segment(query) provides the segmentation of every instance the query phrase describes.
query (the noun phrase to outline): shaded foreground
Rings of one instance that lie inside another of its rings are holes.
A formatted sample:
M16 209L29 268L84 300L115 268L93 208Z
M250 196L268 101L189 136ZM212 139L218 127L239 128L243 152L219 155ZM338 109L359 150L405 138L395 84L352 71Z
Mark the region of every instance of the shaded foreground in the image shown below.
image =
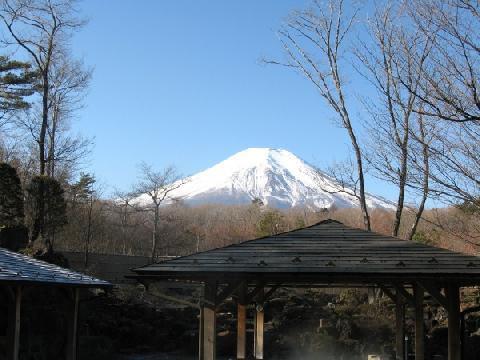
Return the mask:
M327 292L319 290L280 290L265 307L266 319L265 350L267 359L313 359L317 358L341 360L365 360L369 354L379 354L384 359L393 359L394 339L394 304L386 297L380 297L370 304L366 291L346 289ZM141 287L124 286L113 294L84 303L80 335L80 359L151 360L197 360L198 344L198 310L172 304L156 298ZM426 344L426 358L446 359L446 312L430 303L425 309L430 318L426 320L427 339ZM234 359L236 335L235 306L233 301L227 301L219 310L217 353L219 360ZM476 359L475 351L480 345L480 338L475 332L480 318L472 314L467 323L467 338L465 359ZM413 314L408 313L406 325L407 334L411 340L414 333ZM177 296L188 298L198 296L195 292L176 289ZM474 291L468 300L474 302L477 295ZM247 339L250 346L253 341L250 331ZM409 353L413 352L413 344L409 341Z

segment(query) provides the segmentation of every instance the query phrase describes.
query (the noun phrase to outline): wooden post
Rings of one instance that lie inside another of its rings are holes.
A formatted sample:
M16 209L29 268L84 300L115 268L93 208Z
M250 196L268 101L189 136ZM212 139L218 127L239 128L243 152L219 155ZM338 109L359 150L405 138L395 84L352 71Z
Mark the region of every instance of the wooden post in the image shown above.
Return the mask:
M405 329L404 325L405 321L405 303L402 295L397 292L396 297L396 306L395 310L396 314L396 360L405 360Z
M460 296L459 289L458 285L449 285L446 289L448 304L448 360L461 360L461 349L460 326Z
M255 315L254 340L254 355L255 359L260 360L264 359L264 309L263 298L264 290L262 289L258 296Z
M414 290L415 304L415 360L424 360L425 348L424 320L424 312L423 308L424 296L424 289L417 285L414 285L413 290Z
M200 304L199 323L199 354L198 356L199 360L203 360L204 358L204 339L203 335L204 329L204 308L203 303ZM202 300L203 298L203 293L202 295Z
M8 354L7 359L12 360L18 360L19 358L20 339L21 319L21 310L22 288L21 286L16 286L12 293L13 293L9 308L10 308L8 315L8 330L7 339Z
M217 285L216 281L207 281L204 286L204 296L201 313L201 326L202 328L200 340L200 352L199 356L200 360L216 360L216 301Z
M244 283L238 290L237 316L237 360L242 360L246 359L246 319L247 315L246 300L246 295L247 287Z
M77 358L78 329L78 319L79 307L80 289L76 287L73 291L72 297L67 307L67 334L66 357L67 360L76 360Z

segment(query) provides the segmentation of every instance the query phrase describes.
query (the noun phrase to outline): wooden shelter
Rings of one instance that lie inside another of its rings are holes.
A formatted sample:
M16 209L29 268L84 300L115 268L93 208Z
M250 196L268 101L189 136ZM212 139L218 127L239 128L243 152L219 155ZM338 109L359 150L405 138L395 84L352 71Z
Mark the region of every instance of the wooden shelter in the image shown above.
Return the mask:
M237 359L246 359L246 305L256 302L254 345L255 359L263 359L263 304L278 287L379 287L396 302L396 358L404 360L404 328L405 304L415 308L415 348L416 360L424 360L424 295L427 293L448 311L448 360L457 360L461 359L460 310L460 287L480 285L480 258L346 226L334 220L326 220L310 227L236 244L134 269L137 279L145 283L166 279L196 281L203 284L203 296L201 303L199 346L201 360L214 360L216 356L216 309L228 296L235 295L237 299Z
M20 331L22 307L22 295L27 291L38 291L45 287L55 287L63 289L65 294L69 301L68 314L67 344L64 357L68 360L75 360L77 352L77 329L80 289L85 288L107 288L112 285L105 281L101 280L29 257L0 247L0 291L5 292L8 299L7 342L7 360L18 360L21 343Z

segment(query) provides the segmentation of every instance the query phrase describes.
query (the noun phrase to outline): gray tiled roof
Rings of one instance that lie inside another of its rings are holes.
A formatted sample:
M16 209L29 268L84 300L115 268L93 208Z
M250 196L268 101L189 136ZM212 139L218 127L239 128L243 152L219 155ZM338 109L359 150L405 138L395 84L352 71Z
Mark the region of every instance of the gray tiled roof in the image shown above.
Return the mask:
M453 278L480 284L480 257L472 256L397 238L346 226L336 221L327 220L310 227L236 244L134 269L140 277L159 277L180 278L220 277L249 276L255 279L270 279L307 278L336 279L342 276L349 279L388 278L397 280L422 278L448 279Z
M79 287L108 287L112 285L108 282L76 272L42 261L24 255L0 248L0 283L31 283L74 286Z

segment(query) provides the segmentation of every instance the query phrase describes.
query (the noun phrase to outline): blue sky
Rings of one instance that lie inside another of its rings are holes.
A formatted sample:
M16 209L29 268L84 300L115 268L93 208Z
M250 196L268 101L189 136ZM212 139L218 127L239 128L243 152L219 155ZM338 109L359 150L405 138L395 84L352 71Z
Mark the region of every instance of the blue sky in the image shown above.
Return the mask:
M349 141L345 131L334 124L331 112L310 84L300 76L285 68L261 65L261 57L281 58L281 48L274 32L291 10L309 3L302 0L251 0L235 1L213 0L138 1L126 0L107 1L85 0L82 4L82 11L91 21L74 39L72 45L76 55L83 58L86 64L94 67L93 80L83 108L74 124L74 130L95 138L95 146L86 169L95 173L101 181L113 187L125 188L136 180L137 164L143 160L158 168L173 164L186 176L206 168L247 147L263 147L286 148L310 163L324 168L347 157ZM368 191L394 199L394 189L369 177ZM356 101L353 93L349 101Z

